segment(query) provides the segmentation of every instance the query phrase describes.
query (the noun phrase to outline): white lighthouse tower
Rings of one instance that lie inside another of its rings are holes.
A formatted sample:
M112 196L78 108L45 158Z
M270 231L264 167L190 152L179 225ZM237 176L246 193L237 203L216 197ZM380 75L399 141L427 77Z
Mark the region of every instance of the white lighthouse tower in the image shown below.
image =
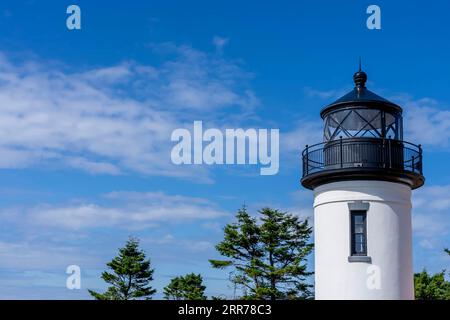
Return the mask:
M323 142L306 148L302 153L303 169L302 185L314 191L315 269L315 299L414 299L412 258L411 191L424 185L422 170L422 147L403 141L402 108L366 89L367 74L360 70L354 75L355 89L323 109L320 114L324 122Z

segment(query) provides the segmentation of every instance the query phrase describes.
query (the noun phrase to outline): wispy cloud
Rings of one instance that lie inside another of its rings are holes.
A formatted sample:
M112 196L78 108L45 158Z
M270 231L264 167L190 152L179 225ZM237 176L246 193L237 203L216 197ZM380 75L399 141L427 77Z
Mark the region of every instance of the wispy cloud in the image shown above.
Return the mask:
M60 244L56 245L49 243L45 246L39 245L26 241L0 241L0 255L2 258L0 261L0 269L29 270L47 270L57 268L64 272L66 267L72 263L77 263L83 265L92 265L100 262L101 258L92 254L91 250L86 249L80 252L79 248L72 246L68 246Z
M214 46L215 46L217 51L220 53L222 53L224 47L228 44L229 40L230 39L218 36L214 36L213 41Z
M155 244L159 246L177 246L189 251L196 253L206 251L210 251L214 250L214 245L210 241L189 239L177 238L170 234L168 234L161 238L145 238L140 241L144 244L148 243L151 244Z
M405 111L404 125L405 131L405 139L409 141L420 143L432 149L438 147L448 148L450 145L450 111L439 106L439 102L434 99L430 98L413 99L411 96L405 95L401 95L392 98L393 101L398 101L402 106Z
M413 192L413 231L415 242L415 257L420 261L427 261L426 266L436 271L438 271L436 266L440 266L445 265L445 259L448 259L447 255L443 252L443 248L450 247L449 237L450 233L450 203L449 199L450 189L450 185L444 185L440 186L426 186ZM421 265L420 269L426 265Z
M161 265L172 265L179 273L181 263L189 271L195 270L200 256L203 262L207 265L207 257L215 253L214 246L216 240L209 237L212 231L204 229L202 234L190 235L185 231L192 230L191 225L217 222L227 218L229 213L210 200L203 198L167 194L160 192L111 192L97 197L95 201L87 201L76 199L57 205L43 204L18 207L2 208L0 212L2 235L0 242L0 286L11 286L12 291L21 286L35 289L22 294L22 298L33 296L39 286L46 288L53 287L65 294L66 269L68 265L75 264L81 266L83 277L83 288L91 288L103 285L99 279L100 271L131 233L141 239L141 245L148 253L158 272L162 272ZM0 297L8 298L11 291L5 292L0 291ZM161 287L166 284L159 279L156 284ZM84 294L79 297L89 298L84 289ZM42 280L43 273L49 276Z
M169 195L159 192L140 193L136 192L114 192L104 195L108 200L108 206L93 202L86 202L78 199L66 204L56 205L42 204L30 207L20 208L9 208L1 210L0 215L5 221L14 221L35 226L76 230L101 227L106 228L115 228L131 230L137 230L154 227L162 223L179 224L187 221L204 220L209 220L221 217L229 214L207 199L173 195Z
M333 102L331 100L336 99L343 95L350 90L350 88L337 90L336 89L328 90L322 90L313 88L309 86L307 86L303 88L303 90L304 94L308 97L313 98L317 98L325 100L330 100L329 102L329 103Z
M299 153L307 144L311 145L312 144L321 142L323 138L323 124L319 121L311 121L303 120L296 123L291 131L286 132L281 135L281 149L287 152L296 152L298 157Z
M73 72L64 67L36 60L25 60L18 62L6 54L0 54L0 136L1 168L31 167L40 164L50 164L54 167L66 166L98 174L120 174L132 171L153 175L184 177L196 176L196 180L209 181L208 175L204 168L179 168L170 162L170 133L175 128L186 126L199 116L204 120L214 120L215 116L209 111L227 108L235 108L249 111L259 103L251 90L245 85L248 74L235 62L185 46L166 44L166 53L164 62L158 66L144 65L129 61L114 65Z

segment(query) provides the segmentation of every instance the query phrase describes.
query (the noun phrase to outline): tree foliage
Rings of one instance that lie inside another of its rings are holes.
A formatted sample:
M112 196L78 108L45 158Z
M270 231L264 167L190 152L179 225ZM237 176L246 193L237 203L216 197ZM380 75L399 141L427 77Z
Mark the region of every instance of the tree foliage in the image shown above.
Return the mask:
M179 276L172 279L169 284L164 289L164 295L165 299L174 300L206 300L206 296L203 294L206 288L203 284L203 280L200 274L191 273L184 276Z
M307 220L302 221L296 216L268 208L264 208L259 211L259 220L249 215L245 206L236 213L236 222L225 226L224 231L224 239L216 247L219 253L229 259L223 260L209 260L214 268L232 268L231 278L235 285L243 289L243 299L294 299L311 297L311 285L306 282L307 278L312 272L307 271L306 259L313 249L313 245L309 242L312 230Z
M418 300L450 300L450 282L445 280L445 271L440 272L433 275L429 275L425 269L421 273L417 273L414 275L415 297Z
M124 247L119 249L119 254L110 262L107 265L112 272L104 271L101 276L104 281L111 285L104 293L98 293L89 289L89 293L97 300L114 300L149 299L157 291L151 287L150 283L153 279L153 274L154 270L150 268L150 260L146 260L146 256L144 252L139 249L139 241L134 238L130 238L126 243Z

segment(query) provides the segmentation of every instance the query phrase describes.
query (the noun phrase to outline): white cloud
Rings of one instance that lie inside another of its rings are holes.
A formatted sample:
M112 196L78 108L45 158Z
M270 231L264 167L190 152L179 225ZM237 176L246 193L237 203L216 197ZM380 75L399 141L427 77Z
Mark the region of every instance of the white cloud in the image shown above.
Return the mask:
M160 238L145 238L140 241L144 244L155 244L159 246L168 246L173 248L175 246L191 252L197 253L206 251L210 250L214 250L214 245L210 241L189 239L181 238L175 238L172 234L168 234Z
M42 270L47 270L50 268L59 268L63 273L68 265L72 263L83 265L92 265L100 262L100 258L96 258L89 250L84 250L83 254L76 246L54 245L47 243L46 247L26 241L0 241L0 255L3 259L0 259L0 268L19 270L27 269Z
M298 152L308 144L309 145L321 142L323 138L323 124L319 121L311 121L304 120L297 122L293 130L282 134L281 139L281 145L284 150L289 151L296 151Z
M426 186L414 192L414 204L415 208L426 209L432 211L446 211L450 209L450 185L437 185L433 186Z
M90 70L81 74L81 78L90 82L97 82L97 81L108 84L108 85L112 83L128 80L132 77L134 72L131 71L131 64L124 63L120 65ZM142 70L143 66L137 66L136 72Z
M230 39L218 36L215 36L213 39L213 43L216 48L217 51L222 52L223 48L228 44L229 40Z
M104 162L98 162L90 161L86 159L77 157L72 157L67 160L67 162L69 165L75 168L81 169L90 173L95 174L107 174L116 175L120 173L120 169L116 166L110 163Z
M196 181L210 181L206 169L190 167L179 168L170 162L170 135L173 129L190 125L194 119L214 120L214 113L208 111L229 108L236 108L248 111L257 105L257 100L245 84L248 75L234 62L184 46L165 44L167 55L164 62L158 66L144 65L129 61L115 65L93 68L80 72L72 72L63 67L36 60L28 60L20 62L5 54L0 54L0 150L2 154L0 168L20 168L50 163L52 167L67 166L93 173L114 174L135 171L146 174L185 177L196 176Z
M175 237L174 236L170 234L167 234L161 238L155 238L157 239L150 238L152 239L147 239L141 240L141 242L153 244L162 245L171 244L175 241Z
M213 250L215 245L208 241L199 241L185 240L182 244L190 251L195 253L211 250Z
M330 100L340 98L339 97L343 95L351 89L331 90L319 90L308 86L303 88L303 90L306 95L307 96L311 98L317 98L325 100L329 100L329 104L330 103L334 102Z
M433 240L429 239L423 239L419 241L419 245L423 248L425 249L434 250L436 249L436 245Z
M136 192L114 192L104 196L108 199L108 205L103 205L91 202L85 202L78 200L73 203L58 205L43 204L27 208L15 208L3 209L0 214L4 220L23 221L24 224L30 224L36 226L74 230L99 227L113 227L132 230L154 227L162 223L168 223L175 224L198 220L209 220L218 218L229 214L208 200L201 198L188 197L177 195L169 195L159 192L140 193Z
M413 231L419 240L419 245L425 249L433 249L434 251L441 252L444 247L449 247L448 236L450 233L450 203L449 199L450 189L450 185L445 185L441 186L425 186L413 192Z
M404 116L405 140L425 145L427 147L441 147L448 148L450 145L450 111L438 107L439 103L435 100L430 98L425 98L414 100L407 96L397 98L402 104L404 111Z

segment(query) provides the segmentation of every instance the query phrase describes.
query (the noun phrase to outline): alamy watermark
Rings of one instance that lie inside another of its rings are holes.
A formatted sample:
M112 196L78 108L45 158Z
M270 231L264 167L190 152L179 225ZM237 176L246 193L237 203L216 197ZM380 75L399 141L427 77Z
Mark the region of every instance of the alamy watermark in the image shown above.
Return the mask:
M380 30L381 28L381 10L379 6L377 5L371 5L367 7L366 13L371 15L367 18L366 23L366 25L369 30Z
M70 275L66 278L66 288L72 290L77 289L81 289L81 268L77 265L69 265L66 270L66 273Z
M81 28L81 10L79 6L77 5L71 5L67 7L66 13L70 15L66 18L66 27L70 30L80 30Z
M375 265L369 265L366 270L367 274L366 285L369 290L381 290L381 269L379 266Z
M279 130L277 129L229 129L222 130L215 128L210 128L204 131L202 121L194 121L193 126L193 132L183 128L176 129L172 132L171 141L178 143L172 148L171 155L171 159L174 164L179 165L185 164L228 165L238 164L239 165L260 165L260 175L274 175L278 173L279 167Z

